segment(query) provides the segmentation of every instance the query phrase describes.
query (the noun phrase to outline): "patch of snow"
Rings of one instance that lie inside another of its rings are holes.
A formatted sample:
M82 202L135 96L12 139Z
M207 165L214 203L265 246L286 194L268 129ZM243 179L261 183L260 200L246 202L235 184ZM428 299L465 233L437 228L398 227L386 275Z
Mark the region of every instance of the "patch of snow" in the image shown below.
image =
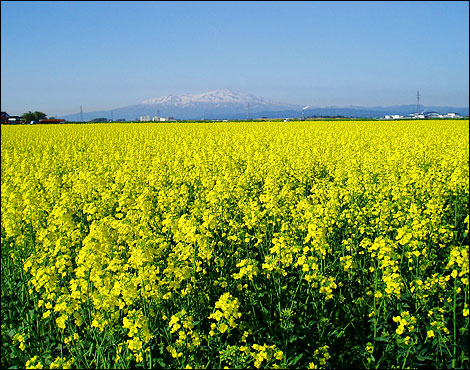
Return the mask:
M256 105L276 105L280 103L272 102L255 96L250 94L246 94L236 93L228 89L223 89L221 90L216 90L198 94L186 94L177 96L173 95L163 96L159 98L155 98L144 100L141 104L161 104L184 107L185 106L193 106L196 104L205 104L209 103L224 104L236 104L245 105L249 104Z

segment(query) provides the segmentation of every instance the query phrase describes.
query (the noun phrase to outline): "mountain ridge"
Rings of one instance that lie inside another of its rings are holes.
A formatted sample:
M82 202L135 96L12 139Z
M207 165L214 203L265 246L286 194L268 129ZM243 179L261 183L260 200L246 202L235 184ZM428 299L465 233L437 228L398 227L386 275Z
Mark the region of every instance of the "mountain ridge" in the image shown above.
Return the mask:
M172 117L183 120L220 119L287 118L301 117L303 106L299 104L282 103L266 99L250 94L245 94L226 89L220 89L196 94L168 95L157 98L144 99L141 103L122 107L114 109L70 114L60 117L72 121L79 121L82 115L85 122L92 119L102 117L117 120L123 119L128 120L139 120L140 116L161 117ZM382 117L386 114L398 114L405 115L416 112L416 105L396 105L388 107L364 107L358 106L340 107L336 106L322 107L310 107L304 111L305 116L336 116L374 118ZM420 105L421 110L436 111L443 113L453 112L468 116L468 108L426 106Z

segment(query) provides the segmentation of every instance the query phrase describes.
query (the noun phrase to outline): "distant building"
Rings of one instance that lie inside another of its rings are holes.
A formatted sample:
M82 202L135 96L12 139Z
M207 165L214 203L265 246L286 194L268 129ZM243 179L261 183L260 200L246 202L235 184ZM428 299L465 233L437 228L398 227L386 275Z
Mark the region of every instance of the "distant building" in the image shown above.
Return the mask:
M9 115L5 112L1 112L1 123L4 124L4 123L13 124L27 123L32 124L36 123L53 124L62 123L67 121L64 119L42 119L38 121L24 122L20 116L11 116Z
M62 123L67 121L64 119L42 119L38 122L40 123L47 124L57 124Z
M6 112L1 112L1 124L5 124L8 123L9 114Z
M161 122L175 121L174 117L154 117L154 119L153 120Z
M19 116L9 116L6 123L11 124L20 124L21 122L21 117Z
M432 112L433 111L429 112L425 112L424 114L425 118L432 119L439 118L443 118L443 114L442 116L441 114L437 112Z
M141 121L139 122L146 122L150 121L150 116L148 115L146 116L140 116L139 120Z
M392 120L400 119L404 119L405 117L401 115L397 114L393 114L395 115L386 115L385 114L384 119L394 119Z
M413 113L409 114L406 118L415 119L422 119L426 118L424 114L422 113Z
M21 117L17 116L11 116L6 112L1 112L1 124L17 124L21 123Z
M454 113L450 112L452 113L448 113L442 117L446 118L462 118L462 116L461 115L457 113Z
M407 117L400 116L400 118L411 119L431 119L450 118L462 118L462 116L457 113L452 113L442 114L438 112L430 111L426 112L420 113L412 113L406 116ZM386 115L385 114L384 119L396 119L396 115Z

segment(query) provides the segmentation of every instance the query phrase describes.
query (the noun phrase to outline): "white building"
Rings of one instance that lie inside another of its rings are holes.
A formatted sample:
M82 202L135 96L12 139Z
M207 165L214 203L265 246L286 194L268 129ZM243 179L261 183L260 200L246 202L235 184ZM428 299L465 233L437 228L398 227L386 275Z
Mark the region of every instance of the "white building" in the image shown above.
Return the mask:
M391 115L385 115L384 118L387 119L402 119L406 117L403 116L398 114L395 114Z
M420 113L411 113L411 114L407 116L407 118L416 119L422 119L426 118L424 114Z
M160 117L156 116L152 118L152 121L157 122L162 122L175 121L174 117ZM150 118L149 116L145 116L149 118L148 119L150 122Z
M462 118L462 116L457 113L453 113L452 112L448 113L442 117L449 118Z
M439 114L441 113L436 112L426 112L425 114L424 112L425 118L431 118L429 119L438 118L443 118L443 115Z
M142 122L146 122L150 121L150 116L148 115L146 116L140 116L140 119L138 119Z
M429 111L431 112L416 113L412 113L406 116L404 116L396 114L389 115L385 115L383 119L387 120L408 119L428 119L449 118L462 118L462 116L457 113L453 113L441 114L437 112L433 112Z

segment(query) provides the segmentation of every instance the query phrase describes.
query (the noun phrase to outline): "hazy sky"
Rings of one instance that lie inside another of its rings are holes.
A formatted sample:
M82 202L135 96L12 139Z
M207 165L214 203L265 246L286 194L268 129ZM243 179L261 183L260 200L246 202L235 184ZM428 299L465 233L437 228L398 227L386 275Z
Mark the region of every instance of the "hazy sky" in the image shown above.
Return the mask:
M51 116L79 112L81 104L84 112L111 109L138 103L147 98L202 92L224 88L286 103L308 104L314 107L359 105L364 106L382 106L415 103L418 89L423 105L469 107L469 5L468 1L412 2L114 2L47 2L1 1L1 109L11 114L21 114L29 110L40 110Z

